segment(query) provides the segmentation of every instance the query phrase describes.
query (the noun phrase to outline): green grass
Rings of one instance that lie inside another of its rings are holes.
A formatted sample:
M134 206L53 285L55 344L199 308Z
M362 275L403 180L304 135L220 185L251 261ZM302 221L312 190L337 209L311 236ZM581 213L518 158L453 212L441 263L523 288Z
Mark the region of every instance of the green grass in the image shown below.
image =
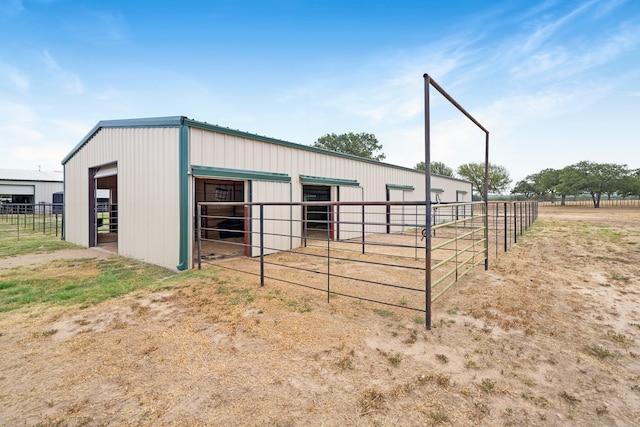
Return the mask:
M31 227L24 228L21 226L19 234L16 224L11 224L0 218L0 259L10 257L32 253L46 253L62 249L78 248L75 245L62 241L60 235L55 237L55 234L43 234L41 231L37 232L33 232Z
M152 288L161 284L160 280L176 274L164 268L149 265L122 257L114 257L102 260L97 259L63 260L28 268L20 267L0 270L0 312L6 312L30 307L37 304L90 306L143 288Z
M394 318L396 317L396 313L390 310L384 309L374 309L373 311L380 316L386 318Z

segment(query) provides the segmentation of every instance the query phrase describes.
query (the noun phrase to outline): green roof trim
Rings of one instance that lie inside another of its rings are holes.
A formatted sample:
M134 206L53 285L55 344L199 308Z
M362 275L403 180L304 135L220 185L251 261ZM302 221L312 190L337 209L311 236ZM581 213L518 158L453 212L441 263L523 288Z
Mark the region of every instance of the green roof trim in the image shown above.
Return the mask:
M414 191L415 189L413 186L409 185L390 184L386 184L387 189L401 190L406 191Z
M443 189L439 188L431 188L431 192L434 193L443 193L444 191Z
M306 145L285 141L211 124L190 119L184 116L171 116L165 117L130 119L112 120L100 121L71 151L61 162L64 165L96 134L103 128L113 128L176 127L185 126L217 132L223 134L265 142L307 151L315 152L336 157L350 159L366 163L375 164L420 174L424 174L424 171L420 171L415 169L382 162L374 160ZM445 178L463 182L469 182L461 179L449 177ZM435 176L441 176L436 174L431 174Z
M191 165L191 169L194 176L231 179L264 181L285 182L291 182L291 178L288 174L258 171L244 170L214 167Z
M313 176L305 175L299 175L300 181L303 184L327 185L360 187L357 180L344 179L336 178L330 178Z

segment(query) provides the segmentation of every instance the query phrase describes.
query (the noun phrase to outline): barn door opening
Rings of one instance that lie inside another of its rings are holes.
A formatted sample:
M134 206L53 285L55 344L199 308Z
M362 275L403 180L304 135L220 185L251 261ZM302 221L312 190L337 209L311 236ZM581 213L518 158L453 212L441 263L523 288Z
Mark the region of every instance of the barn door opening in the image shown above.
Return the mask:
M99 246L116 253L118 252L118 185L117 164L115 163L95 168L90 169L89 218L89 247Z
M241 205L230 205L223 202L245 202L246 181L198 178L195 181L195 213L198 209L197 202L219 202L215 204L203 206L201 213L202 240L201 245L201 258L206 259L216 259L246 255L249 236L245 208ZM194 236L196 240L194 246L194 251L197 246L197 236ZM198 258L194 254L194 260Z
M303 218L307 237L315 234L319 236L326 236L329 232L329 238L334 239L331 205L323 206L305 206L303 210ZM331 202L331 186L317 185L303 185L303 201L308 202Z
M404 229L404 206L389 204L386 207L386 233L388 234L402 232ZM393 188L387 185L386 194L386 198L387 202L404 202L404 191L401 189Z

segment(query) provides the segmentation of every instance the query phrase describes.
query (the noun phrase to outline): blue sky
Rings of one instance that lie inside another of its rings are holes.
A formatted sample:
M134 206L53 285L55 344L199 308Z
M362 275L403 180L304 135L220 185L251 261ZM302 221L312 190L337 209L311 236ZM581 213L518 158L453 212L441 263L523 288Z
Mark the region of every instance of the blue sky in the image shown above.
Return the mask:
M545 168L559 168L584 160L623 164L640 169L640 0L459 1L233 0L140 2L128 0L0 0L0 168L61 170L60 161L99 120L183 115L198 120L301 144L310 144L326 133L363 132L376 134L390 163L411 167L424 158L424 120L423 73L427 73L490 131L490 162L507 167L514 182ZM484 160L484 135L432 90L432 158L453 167Z

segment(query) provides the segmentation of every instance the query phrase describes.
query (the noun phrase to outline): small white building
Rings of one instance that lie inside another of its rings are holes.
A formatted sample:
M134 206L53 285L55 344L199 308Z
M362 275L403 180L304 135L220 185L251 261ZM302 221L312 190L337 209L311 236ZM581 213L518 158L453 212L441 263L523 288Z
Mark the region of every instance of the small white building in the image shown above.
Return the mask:
M203 201L260 202L345 201L419 201L425 198L425 173L416 170L234 130L178 116L172 117L100 121L63 160L65 187L65 223L64 238L69 242L89 247L99 245L97 227L97 193L100 189L109 191L111 221L117 220L117 250L118 254L173 269L182 270L192 268L197 203ZM431 200L443 202L471 201L471 185L468 181L433 175L432 179ZM282 208L282 217L300 224L302 209ZM232 216L245 217L254 222L257 213L249 208L249 212L229 212ZM339 233L332 238L343 239Z
M51 172L28 170L0 169L0 201L7 203L24 203L28 204L43 203L54 203L53 194L58 193L63 191L63 185L64 177L63 172Z

